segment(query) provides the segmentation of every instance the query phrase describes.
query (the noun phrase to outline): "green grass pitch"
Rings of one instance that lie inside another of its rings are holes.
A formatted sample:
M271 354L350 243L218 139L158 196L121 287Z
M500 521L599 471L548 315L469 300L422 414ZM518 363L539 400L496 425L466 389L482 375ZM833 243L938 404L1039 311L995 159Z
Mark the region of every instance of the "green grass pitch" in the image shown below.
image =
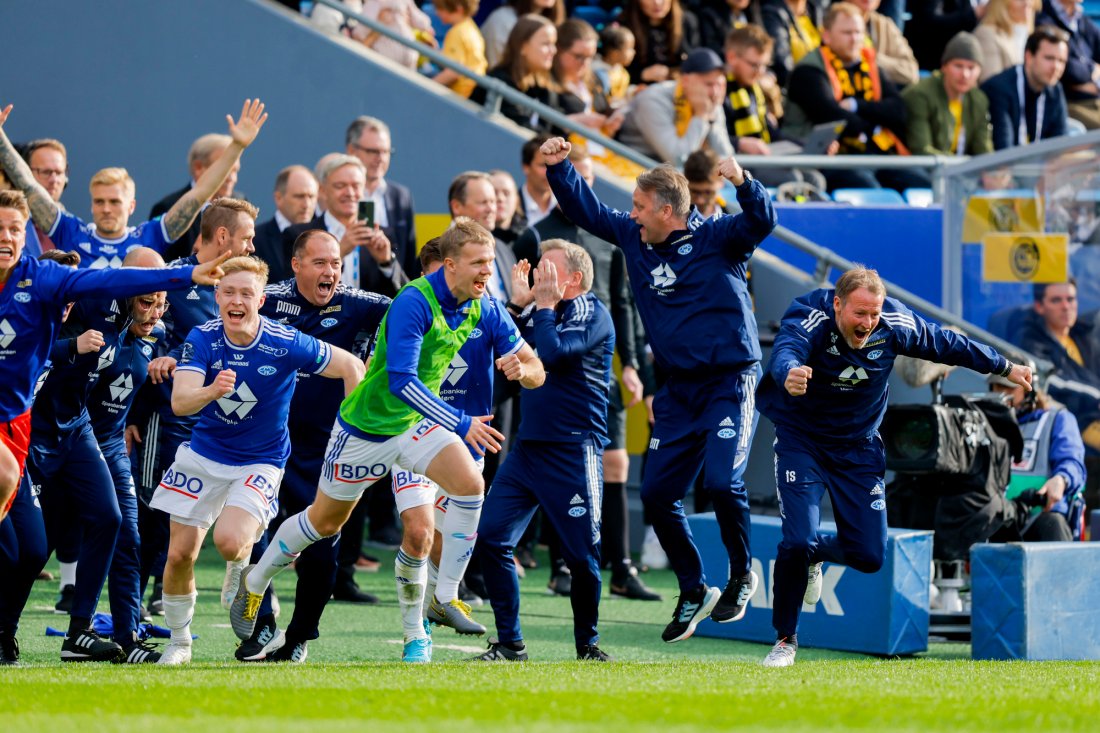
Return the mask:
M601 646L620 660L611 664L575 662L568 599L546 595L546 570L531 571L522 583L522 619L532 662L525 665L471 664L463 660L484 648L484 642L437 628L434 664L415 668L400 664L400 625L388 554L379 574L358 574L361 585L385 600L376 608L330 604L322 623L322 638L310 644L306 665L241 664L231 658L236 640L217 601L223 566L209 546L199 564L194 661L188 668L133 667L59 662L60 638L43 636L46 625L63 627L65 618L52 613L57 583L37 583L19 632L24 662L20 668L0 668L0 731L86 733L97 731L322 731L383 730L658 731L782 730L825 731L1100 731L1100 663L974 663L966 645L934 644L928 653L911 659L884 659L805 648L792 669L767 670L758 666L767 646L697 637L671 646L658 637L672 610L675 580L668 571L649 573L645 581L667 596L662 604L608 598L601 605ZM276 580L286 624L292 607L294 573L285 573ZM491 611L482 607L475 615L491 629Z

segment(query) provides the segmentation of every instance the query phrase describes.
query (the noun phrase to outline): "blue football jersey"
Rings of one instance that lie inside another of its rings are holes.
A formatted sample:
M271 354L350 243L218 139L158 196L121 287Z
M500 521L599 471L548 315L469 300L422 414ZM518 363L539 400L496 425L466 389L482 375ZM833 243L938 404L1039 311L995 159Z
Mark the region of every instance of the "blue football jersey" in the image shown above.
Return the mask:
M98 235L94 224L87 224L78 217L68 212L61 211L47 235L58 249L78 252L81 257L80 268L97 269L121 267L123 259L129 251L138 247L147 247L163 254L172 241L167 236L161 216L134 227L128 227L123 236L113 239L105 239Z
M329 365L332 353L330 345L294 329L261 316L259 333L250 345L242 346L231 343L225 335L221 319L215 319L193 329L183 345L177 371L193 371L204 375L204 386L209 385L220 371L231 368L236 374L235 391L208 404L201 412L192 434L191 447L199 455L219 463L238 466L259 463L283 466L290 452L288 417L298 370L319 374Z
M102 447L123 440L126 423L126 418L135 396L147 379L149 361L162 355L165 328L159 322L153 329L149 336L141 337L125 332L110 363L100 370L87 402L87 408L97 440Z

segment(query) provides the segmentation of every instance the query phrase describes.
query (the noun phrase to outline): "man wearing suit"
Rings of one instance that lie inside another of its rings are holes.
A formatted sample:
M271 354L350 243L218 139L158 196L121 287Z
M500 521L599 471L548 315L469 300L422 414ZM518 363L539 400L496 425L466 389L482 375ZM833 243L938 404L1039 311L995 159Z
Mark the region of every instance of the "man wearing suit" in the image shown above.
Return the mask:
M304 166L292 165L281 170L276 178L274 191L275 213L272 218L257 225L254 239L255 255L267 263L270 271L269 278L270 282L280 282L292 276L289 257L283 247L283 231L293 225L309 223L314 219L318 201L318 184L312 172Z
M526 142L521 149L521 168L525 179L519 193L522 211L530 228L554 211L557 204L546 177L546 165L540 151L541 145L550 138L545 135L540 135Z
M414 205L410 191L406 187L385 178L389 168L393 152L390 131L387 125L379 119L367 116L359 116L349 126L346 133L346 152L360 160L366 168L366 178L363 199L375 202L375 221L388 238L400 267L412 278L420 274L420 264L417 256Z
M210 133L195 140L189 150L188 163L191 179L186 186L165 196L152 207L149 217L150 220L167 213L173 205L191 190L202 175L222 154L231 141L229 135ZM196 217L189 229L170 246L164 254L165 261L191 256L195 241L199 238L201 217ZM232 167L222 185L211 198L232 197L240 168L239 160Z
M285 261L289 262L289 254L295 240L302 232L312 229L323 229L334 235L340 243L344 264L342 280L346 285L392 297L409 280L396 256L389 239L377 219L373 228L358 220L358 209L365 185L365 168L358 158L342 154L331 154L325 156L317 171L319 178L319 198L325 202L326 210L307 223L290 225L282 232L282 244Z
M994 150L1000 150L1039 141L1066 134L1067 122L1067 107L1063 91L1058 82L1066 66L1068 55L1067 37L1060 29L1044 26L1033 32L1026 42L1023 65L1008 68L987 80L981 87L989 100Z

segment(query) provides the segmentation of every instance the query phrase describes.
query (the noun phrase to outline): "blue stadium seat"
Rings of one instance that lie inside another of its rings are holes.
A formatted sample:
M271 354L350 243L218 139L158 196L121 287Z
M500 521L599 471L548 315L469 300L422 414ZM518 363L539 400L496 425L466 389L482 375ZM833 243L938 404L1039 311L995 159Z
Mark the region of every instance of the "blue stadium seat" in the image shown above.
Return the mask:
M611 20L613 16L606 10L601 7L594 5L585 5L574 8L573 13L573 17L587 22L591 25L598 31L602 30Z
M843 188L833 191L833 199L840 203L846 203L854 205L905 205L906 202L898 192L892 189L880 188Z
M910 188L904 190L903 195L906 202L912 206L926 208L934 204L934 200L933 191L929 188Z

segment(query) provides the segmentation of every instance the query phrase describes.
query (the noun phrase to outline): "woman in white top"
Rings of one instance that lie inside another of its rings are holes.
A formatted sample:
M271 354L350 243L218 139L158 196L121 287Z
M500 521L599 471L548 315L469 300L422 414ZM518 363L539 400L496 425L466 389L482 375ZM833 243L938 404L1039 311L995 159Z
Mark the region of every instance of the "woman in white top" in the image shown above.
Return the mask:
M566 20L564 0L510 0L493 11L482 24L480 29L485 42L485 55L490 69L499 64L510 34L519 16L530 14L539 14L551 21L556 27Z
M1036 13L1041 7L1041 0L990 0L986 11L974 34L982 47L982 60L980 82L984 81L1007 68L1023 63L1024 48L1027 38L1034 29L1034 21Z

